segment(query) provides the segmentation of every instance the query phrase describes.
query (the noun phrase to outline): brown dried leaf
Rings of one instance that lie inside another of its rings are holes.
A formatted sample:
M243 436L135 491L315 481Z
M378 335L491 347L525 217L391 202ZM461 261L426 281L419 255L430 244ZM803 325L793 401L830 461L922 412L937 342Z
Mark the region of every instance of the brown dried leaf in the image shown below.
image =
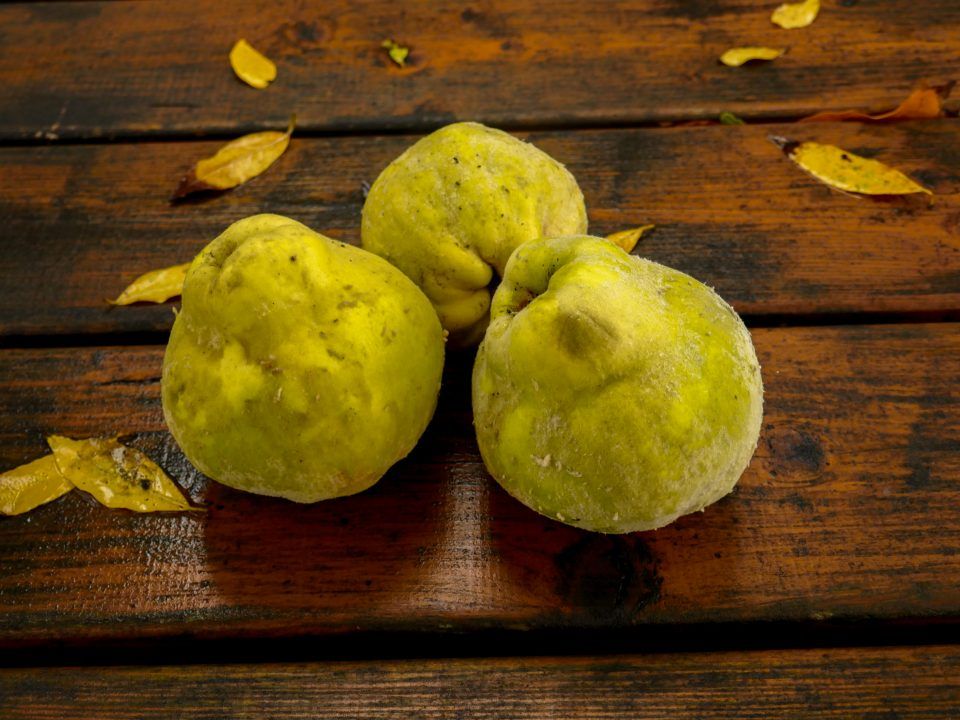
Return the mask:
M281 156L288 147L295 123L295 115L285 132L269 131L250 134L237 139L223 146L214 156L199 161L194 169L182 179L172 198L176 200L196 192L231 189L261 174Z
M719 120L707 119L697 119L699 120L681 121L665 121L657 123L659 127L696 127L711 126L721 124Z
M60 473L73 485L91 495L100 503L111 508L123 508L141 512L203 510L191 506L177 485L141 451L123 445L115 438L92 438L80 441L54 435L47 438Z
M137 302L147 302L162 303L181 294L185 277L191 264L190 262L148 272L138 277L114 300L107 301L115 305L127 305Z
M933 119L944 116L943 101L947 99L955 86L956 80L943 85L931 87L924 85L915 90L896 108L890 111L876 115L871 115L852 110L835 112L831 111L821 112L801 119L797 122L817 122L850 121L869 123L881 123L908 120Z
M621 247L625 252L630 253L634 249L641 238L644 234L656 226L652 224L616 232L606 236L606 239Z
M75 487L62 476L58 469L53 455L47 455L38 459L0 474L0 514L7 515L21 514L60 497Z

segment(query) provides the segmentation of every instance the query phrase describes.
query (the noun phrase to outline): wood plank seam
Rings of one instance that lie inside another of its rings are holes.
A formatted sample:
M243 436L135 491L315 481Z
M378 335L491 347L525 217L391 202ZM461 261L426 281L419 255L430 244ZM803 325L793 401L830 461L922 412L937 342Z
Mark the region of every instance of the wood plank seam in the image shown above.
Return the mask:
M777 126L777 134L829 143L885 160L936 191L932 206L918 208L851 198L835 193L794 167L767 138L769 128L714 127L523 134L568 166L586 194L592 232L601 234L639 224L657 224L635 252L686 272L712 286L741 313L764 325L822 315L867 322L876 317L928 320L952 318L960 307L960 158L954 153L960 122L947 120L880 126L836 124ZM1 232L8 250L0 256L0 335L20 336L163 332L172 324L171 305L109 309L106 303L140 272L186 261L235 219L262 211L288 215L330 236L356 244L363 196L360 188L416 138L408 136L376 137L295 139L287 153L263 175L226 194L176 206L167 202L173 186L195 159L212 153L220 143L156 143L0 149L0 212L7 219Z
M12 466L42 454L45 432L81 437L106 433L137 433L133 440L210 510L202 516L140 516L102 509L74 494L0 526L0 643L13 645L191 637L218 641L241 632L276 638L349 632L469 632L495 628L644 634L642 629L738 623L940 623L949 630L960 616L960 520L956 478L960 476L960 332L955 324L758 329L753 332L767 385L766 419L760 445L750 469L733 497L659 531L620 537L587 534L538 517L501 492L486 476L472 436L469 408L469 357L451 356L436 420L413 454L369 492L308 507L251 496L210 483L191 469L164 430L158 400L161 347L6 350L0 353L0 462Z

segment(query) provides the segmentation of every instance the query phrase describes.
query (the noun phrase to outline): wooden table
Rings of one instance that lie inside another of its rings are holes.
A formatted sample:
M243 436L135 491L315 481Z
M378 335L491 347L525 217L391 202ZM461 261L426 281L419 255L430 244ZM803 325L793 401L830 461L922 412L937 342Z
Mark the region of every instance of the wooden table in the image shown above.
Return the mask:
M960 4L949 0L828 0L810 28L785 32L768 21L776 0L372 2L351 1L4 3L0 13L0 468L42 455L44 434L128 433L209 511L201 515L136 515L97 507L75 493L24 516L0 520L0 718L252 718L293 717L539 718L956 717L960 708L960 126L955 118L894 124L794 124L795 118L824 109L891 109L918 83L960 79ZM455 119L477 119L525 136L569 166L584 189L595 234L655 222L636 252L694 274L730 300L750 324L765 375L766 413L759 450L734 495L660 531L613 537L584 533L537 516L506 496L488 477L477 452L469 409L469 354L450 354L437 416L417 450L368 493L306 507L235 492L207 480L188 465L163 426L159 397L160 358L173 316L169 305L109 309L103 301L143 271L187 260L230 222L258 211L290 215L332 236L357 243L362 186L420 134ZM772 134L830 143L892 163L936 191L930 208L878 203L837 194L797 170L766 138ZM223 196L173 205L167 199L184 170L228 139L258 129L283 127L295 111L299 127L288 153L263 176ZM279 64L279 79L263 92L239 84L225 58L237 38L244 36ZM721 51L743 43L790 47L776 63L732 69L717 64ZM393 66L379 45L388 36L413 48L406 68ZM683 125L724 111L744 117L743 127Z

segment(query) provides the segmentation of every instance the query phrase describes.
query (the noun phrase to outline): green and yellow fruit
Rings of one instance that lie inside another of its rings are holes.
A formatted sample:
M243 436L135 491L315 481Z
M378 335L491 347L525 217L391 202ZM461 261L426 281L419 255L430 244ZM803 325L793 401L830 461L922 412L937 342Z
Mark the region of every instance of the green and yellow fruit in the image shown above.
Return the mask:
M524 243L512 256L492 303L491 321L474 366L473 405L479 447L489 471L510 494L538 512L574 526L609 534L658 528L687 513L703 509L731 491L755 451L762 419L762 384L760 370L749 333L735 312L711 289L683 273L628 254L605 239L580 236Z
M512 251L522 243L539 237L586 233L587 221L582 194L573 176L562 165L537 148L506 133L475 123L457 123L440 129L411 146L382 172L369 191L362 213L362 246L390 261L421 287L436 307L442 323L456 344L471 344L479 340L487 323L493 274L501 274Z
M443 332L430 302L408 278L377 256L320 235L296 221L274 215L258 215L234 223L203 250L190 267L184 286L182 310L175 321L164 360L162 390L164 415L171 432L190 461L206 475L235 488L307 503L366 490L412 449L433 415L439 388L444 352Z

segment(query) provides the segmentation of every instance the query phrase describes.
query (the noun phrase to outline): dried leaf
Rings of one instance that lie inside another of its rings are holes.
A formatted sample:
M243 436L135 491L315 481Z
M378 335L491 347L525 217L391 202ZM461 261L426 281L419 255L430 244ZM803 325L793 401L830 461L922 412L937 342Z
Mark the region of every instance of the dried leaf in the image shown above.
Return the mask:
M799 143L780 137L770 137L772 141L779 146L790 159L812 176L831 187L841 191L859 195L905 195L917 193L933 193L900 172L878 161L859 156L834 146L811 142Z
M778 49L766 47L739 47L728 50L721 55L720 60L723 64L732 67L738 67L748 62L761 60L766 61L773 60L783 55L786 51L785 49Z
M388 55L392 61L400 67L405 67L406 60L410 52L409 48L400 45L391 39L383 40L383 42L381 46L387 50Z
M781 4L772 14L771 21L780 27L786 29L791 29L807 27L815 20L820 10L820 0L802 0L801 2Z
M652 224L612 233L605 238L620 247L629 254L632 251L645 233L656 226Z
M75 486L91 495L100 503L111 508L124 508L140 512L200 510L192 507L179 488L166 474L141 451L123 445L114 438L93 438L79 441L55 435L46 438L53 451L57 466L62 475Z
M183 178L173 196L174 201L189 194L202 191L231 189L261 174L281 156L288 147L295 122L294 116L285 132L269 131L250 134L232 141L221 148L214 156L199 161L191 172Z
M181 294L185 277L191 263L182 264L148 272L138 277L114 300L107 301L115 305L127 305L137 302L148 302L161 303Z
M238 78L255 88L260 89L266 88L277 77L277 70L274 63L255 49L244 39L239 39L231 49L229 57L231 65Z
M60 497L75 487L62 476L58 469L53 455L47 455L38 459L5 472L0 477L0 514L7 515L21 514Z
M911 93L897 108L882 114L872 115L853 110L837 112L826 111L803 118L797 122L855 121L869 123L881 123L908 120L933 119L944 116L943 101L947 99L956 83L952 81L943 85L932 87L922 86Z
M673 121L665 121L657 123L659 127L694 127L713 126L719 124L719 120L709 119L697 119L699 120L681 121L683 122Z
M719 116L719 120L722 125L743 125L747 124L740 118L731 112L722 112Z

